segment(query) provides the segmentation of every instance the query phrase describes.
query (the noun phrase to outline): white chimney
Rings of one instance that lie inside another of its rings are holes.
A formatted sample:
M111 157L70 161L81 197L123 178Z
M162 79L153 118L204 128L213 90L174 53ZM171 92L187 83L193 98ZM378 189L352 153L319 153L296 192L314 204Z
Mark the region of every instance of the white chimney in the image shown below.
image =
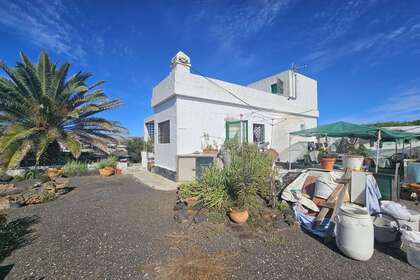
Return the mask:
M174 71L181 71L186 73L190 73L190 70L191 66L190 59L186 54L181 51L180 51L172 58L171 63L171 70Z

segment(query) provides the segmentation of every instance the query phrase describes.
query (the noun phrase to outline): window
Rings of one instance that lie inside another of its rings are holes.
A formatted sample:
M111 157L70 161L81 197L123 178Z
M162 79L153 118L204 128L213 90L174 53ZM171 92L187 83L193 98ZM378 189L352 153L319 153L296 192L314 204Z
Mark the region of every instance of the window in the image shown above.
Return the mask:
M265 139L265 137L264 124L253 124L253 142L256 143L264 143Z
M159 143L170 143L170 122L168 119L167 121L161 122L158 125L158 137Z
M282 80L278 79L277 78L277 82L273 84L272 83L270 87L271 89L271 93L281 95L285 94L284 93L284 84Z
M154 134L155 130L154 124L153 120L152 122L145 123L146 127L150 141L154 142Z
M230 121L226 122L226 140L231 140L233 139L239 142L246 143L248 142L248 122L246 121ZM241 133L242 135L242 141L240 141L241 137Z
M273 84L271 84L271 93L276 94L278 93L278 90L277 83Z

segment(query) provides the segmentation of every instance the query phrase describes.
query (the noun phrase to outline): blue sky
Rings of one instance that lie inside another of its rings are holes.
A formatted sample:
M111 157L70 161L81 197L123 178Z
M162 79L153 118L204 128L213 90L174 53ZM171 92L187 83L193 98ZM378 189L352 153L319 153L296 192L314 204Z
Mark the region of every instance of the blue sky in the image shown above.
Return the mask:
M300 72L318 80L320 124L341 120L365 122L420 119L420 1L363 0L311 1L298 0L202 1L156 1L30 0L0 0L0 58L13 66L18 59L18 52L23 51L35 60L41 50L47 50L57 62L70 61L73 71L81 70L93 73L93 80L106 80L105 90L109 96L122 99L125 105L105 114L108 118L119 121L130 130L130 135L143 135L143 118L151 114L150 101L152 87L168 74L170 60L177 51L182 50L191 57L193 67L205 75L240 84L246 84L289 68L293 62L308 65Z

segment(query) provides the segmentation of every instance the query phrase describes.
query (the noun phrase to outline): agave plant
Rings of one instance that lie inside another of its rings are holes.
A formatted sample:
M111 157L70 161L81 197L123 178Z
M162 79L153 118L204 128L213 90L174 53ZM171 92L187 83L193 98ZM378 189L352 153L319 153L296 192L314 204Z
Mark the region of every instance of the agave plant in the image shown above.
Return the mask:
M0 61L0 68L5 72L6 76L0 78L0 165L7 168L16 167L29 152L34 153L37 164L50 145L58 143L67 148L76 159L80 156L83 143L88 143L105 152L108 142L115 140L116 135L126 130L117 123L95 115L101 112L120 106L122 101L116 99L112 100L107 97L102 89L97 88L105 82L101 81L88 85L87 81L91 74L82 72L78 72L68 78L69 64L65 63L60 66L51 62L49 56L45 53L41 53L38 63L32 63L25 54L20 53L21 61L13 68L9 67L4 63Z

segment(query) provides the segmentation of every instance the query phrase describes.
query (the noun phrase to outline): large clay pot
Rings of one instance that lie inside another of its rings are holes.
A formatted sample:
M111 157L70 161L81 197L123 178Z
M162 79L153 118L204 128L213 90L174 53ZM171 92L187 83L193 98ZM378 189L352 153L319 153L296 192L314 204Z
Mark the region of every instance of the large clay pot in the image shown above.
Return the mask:
M332 171L334 166L334 164L336 160L336 158L332 157L325 157L321 159L321 166L324 170L325 169L329 171Z
M62 169L54 168L49 168L47 171L47 176L51 178L52 177L57 177L63 175L63 171Z
M234 222L238 224L245 224L249 217L249 213L248 210L239 211L239 210L230 209L228 214L230 219Z
M99 172L101 176L110 176L114 174L114 168L112 167L104 167L106 168L99 169Z

